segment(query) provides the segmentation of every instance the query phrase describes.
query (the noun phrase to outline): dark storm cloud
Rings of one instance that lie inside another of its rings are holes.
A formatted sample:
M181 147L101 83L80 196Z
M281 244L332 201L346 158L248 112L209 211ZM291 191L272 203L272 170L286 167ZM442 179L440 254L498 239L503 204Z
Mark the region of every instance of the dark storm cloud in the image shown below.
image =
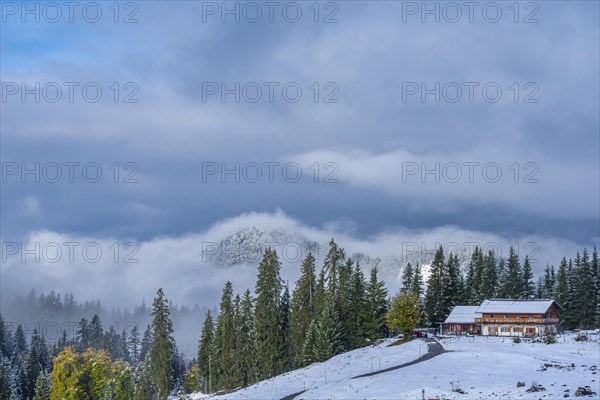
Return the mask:
M385 231L456 226L472 231L519 236L539 233L589 246L598 241L598 128L598 4L594 2L542 2L536 15L537 23L521 23L530 10L521 10L518 24L504 2L501 21L490 23L477 11L471 24L465 13L458 23L421 21L421 15L403 15L407 2L339 2L338 23L315 23L308 3L302 3L303 19L292 24L277 16L274 23L221 22L218 14L203 21L203 2L141 2L136 24L114 24L108 11L99 23L22 24L11 18L2 27L2 82L97 82L103 89L103 99L95 104L84 101L21 102L18 94L2 104L2 162L97 162L103 167L104 177L100 182L23 183L12 175L2 185L2 240L18 240L33 231L48 230L59 234L124 238L145 241L164 235L175 238L201 231L223 219L253 211L270 213L278 209L315 228L344 220L354 227L353 235L360 239ZM500 163L504 173L502 181L493 184L481 179L456 183L424 181L416 174L404 183L401 174L407 162L432 165L465 162ZM205 82L225 83L228 87L249 82L297 83L303 90L303 98L296 104L283 100L280 91L274 102L221 102L218 94L203 102ZM304 173L301 181L291 184L280 175L273 181L235 182L230 175L223 180L219 172L203 180L203 162L224 165L298 161ZM464 94L455 104L428 94L422 103L420 93L406 97L407 84L436 85L456 82ZM110 165L134 162L139 168L137 184L113 183ZM136 103L113 102L112 83L119 82L121 101L127 81L137 84ZM482 99L481 86L491 82L502 88L502 98L494 103ZM526 163L536 163L538 183L523 184ZM337 164L336 183L323 183L328 161ZM327 83L335 83L337 103L323 103ZM464 82L478 82L475 101L468 101ZM511 166L519 162L520 176L515 184ZM320 90L317 104L310 88L317 81ZM319 182L314 182L314 163L319 163ZM527 94L539 102L524 103Z

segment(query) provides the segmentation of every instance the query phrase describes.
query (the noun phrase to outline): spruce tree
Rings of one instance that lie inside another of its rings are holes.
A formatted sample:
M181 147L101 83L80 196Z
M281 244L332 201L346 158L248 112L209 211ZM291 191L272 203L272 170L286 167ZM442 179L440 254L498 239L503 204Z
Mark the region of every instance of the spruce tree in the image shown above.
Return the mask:
M138 381L135 387L134 396L134 400L154 400L156 397L156 393L152 384L149 371L149 368L146 362L142 362L139 375Z
M312 363L317 361L316 353L317 331L317 324L315 320L312 320L309 326L303 346L302 353L302 365L308 365Z
M503 297L514 299L520 299L523 292L522 283L523 283L520 263L519 258L512 245L509 250L509 255L504 276L502 286L503 284L502 293Z
M10 362L8 357L3 356L2 352L0 352L0 399L10 399L12 394L12 390L11 367Z
M542 298L549 299L554 299L555 295L556 279L555 273L554 266L547 265L544 274L543 283Z
M419 298L424 295L423 285L423 281L420 264L416 264L414 268L413 275L413 277L411 285L411 291L415 293L416 293Z
M37 330L34 330L31 341L30 351L26 359L25 369L27 373L27 385L23 392L24 398L32 398L35 392L35 388L38 377L39 376L50 369L50 358L45 341L38 333Z
M363 346L366 344L365 337L365 333L363 329L363 322L362 318L367 314L366 308L367 304L366 299L365 279L359 264L357 262L352 273L348 303L348 314L346 326L350 349L355 349Z
M534 293L533 298L540 299L544 298L543 297L544 291L544 281L542 277L543 276L539 276L536 284Z
M334 304L340 323L340 347L344 350L350 349L351 335L352 326L353 324L351 320L351 308L350 299L353 268L353 261L349 258L339 269L339 276L338 293Z
M219 380L212 382L213 388L226 389L230 389L234 388L236 383L235 369L235 345L236 341L235 334L235 323L233 299L233 290L231 282L228 281L224 287L221 299L219 313L216 325L213 348L217 357L214 363L211 363L211 368L215 369Z
M414 273L413 275L413 270L412 266L410 262L408 262L406 266L404 268L402 275L402 290L406 292L412 291L413 279Z
M91 320L89 325L88 336L89 346L97 350L105 347L105 345L112 346L115 344L110 342L114 339L114 327L110 327L113 328L112 333L107 335L106 339L109 340L105 341L105 337L101 321L98 315L94 314Z
M593 278L595 295L594 296L594 305L596 312L596 317L595 326L600 328L600 267L597 249L595 246L592 253L591 266L591 271Z
M147 326L144 332L140 345L139 362L143 362L149 354L152 343L152 331L150 325L147 325Z
M324 262L323 270L325 278L325 282L327 290L331 295L333 299L337 299L338 282L339 276L338 277L339 271L345 260L345 255L343 250L337 245L332 238L329 243L329 250Z
M286 285L281 299L279 317L281 327L283 343L282 354L283 359L281 361L282 372L289 371L293 366L293 360L294 358L291 337L291 310L289 289L287 285Z
M569 282L567 262L564 256L559 265L557 276L557 283L555 291L555 301L563 308L558 311L559 318L562 322L564 328L571 329L570 323L569 304Z
M283 332L280 317L280 308L282 288L282 282L280 276L280 264L275 250L269 248L264 251L263 258L258 267L258 276L255 291L256 295L255 316L256 344L258 377L262 380L277 375L283 371L285 361Z
M586 248L584 249L581 258L578 257L577 267L575 273L574 304L573 304L578 325L582 329L590 329L594 327L595 323L595 309L594 305L595 289L589 261L589 255Z
M134 366L138 366L139 360L140 342L138 326L135 324L131 331L129 340L128 344L128 348L132 363Z
M213 337L214 325L210 310L208 310L203 324L197 357L197 364L199 372L204 388L204 392L210 393L208 384L209 376L209 360Z
M250 292L247 289L242 298L238 323L237 321L236 346L236 360L238 363L238 370L241 375L241 386L247 386L256 382L256 352L254 338L254 316L253 303Z
M484 268L480 292L482 300L495 298L496 294L496 290L498 282L497 267L496 259L495 254L491 249L485 257L484 262Z
M455 256L450 252L446 269L447 269L447 281L445 287L446 296L447 302L447 306L451 309L456 305L460 304L463 297L463 291L460 267L458 256Z
M158 400L166 400L170 391L170 380L171 376L170 365L175 346L172 323L170 319L169 304L161 287L157 292L157 296L154 300L153 304L152 313L153 320L152 325L153 338L149 353L150 358L149 373L153 384L156 390Z
M0 357L3 356L9 358L12 356L12 340L10 333L7 329L3 318L1 313L0 315Z
M324 361L339 353L341 349L340 344L340 332L341 328L338 316L333 301L330 300L326 302L325 306L319 319L316 330L316 340L314 346L314 357L316 361Z
M521 285L522 289L521 298L525 299L529 299L534 297L535 289L533 281L533 274L530 262L528 256L526 255L524 260L522 274L522 283Z
M318 276L317 283L315 288L313 306L313 314L316 317L320 316L323 308L324 308L326 294L325 275L324 269L322 269Z
M388 293L383 281L379 281L377 274L378 273L377 266L371 269L369 282L367 283L365 297L365 310L361 320L362 326L362 330L366 339L372 342L387 335L387 328L385 318L387 311L387 299Z
M24 357L27 355L28 349L26 337L23 328L20 323L15 330L14 339L14 350L13 354L17 357Z
M445 269L444 253L441 245L436 252L433 260L431 266L424 303L425 313L430 326L435 326L436 323L445 320L450 308L448 302L446 289L447 277Z
M315 260L311 252L309 253L302 264L301 271L301 275L292 294L291 307L291 335L292 351L295 356L297 364L301 364L301 355L306 336L307 331L311 322L315 318L314 309L314 295L316 283L315 268Z
M33 400L50 400L50 393L51 389L50 384L50 376L45 373L40 373L36 379L35 386L35 395L33 396Z
M78 345L77 344L77 349L81 352L85 351L90 345L89 321L84 317L78 322L78 327L76 333L76 337Z

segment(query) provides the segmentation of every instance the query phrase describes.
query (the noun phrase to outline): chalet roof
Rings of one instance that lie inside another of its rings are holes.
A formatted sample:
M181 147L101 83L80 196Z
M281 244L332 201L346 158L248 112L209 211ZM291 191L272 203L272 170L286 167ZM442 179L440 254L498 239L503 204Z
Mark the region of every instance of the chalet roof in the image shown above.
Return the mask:
M448 316L444 323L448 324L452 323L459 324L463 323L466 324L475 324L475 318L481 318L481 313L476 312L479 306L455 306L451 312Z
M546 313L552 304L556 304L558 308L562 308L555 301L550 299L538 300L523 300L502 299L498 300L486 300L475 310L479 313Z

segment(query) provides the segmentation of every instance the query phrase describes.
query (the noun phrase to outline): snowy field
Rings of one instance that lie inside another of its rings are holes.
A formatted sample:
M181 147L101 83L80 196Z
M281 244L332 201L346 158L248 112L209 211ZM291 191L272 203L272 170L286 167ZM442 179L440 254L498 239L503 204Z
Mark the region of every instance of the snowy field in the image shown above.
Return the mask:
M325 362L317 364L264 381L226 396L208 396L197 393L193 399L213 398L218 399L280 399L288 395L304 391L297 399L421 399L424 388L426 398L437 397L441 399L521 398L526 399L552 399L575 398L575 391L580 387L588 386L597 394L586 398L600 398L600 334L594 333L587 342L576 342L573 335L557 336L557 344L529 343L524 341L516 345L510 338L468 337L443 339L439 341L448 352L418 364L364 378L349 379L354 376L402 364L415 359L426 352L427 346L422 340L416 340L400 346L386 347L390 342L374 347L368 347L337 356ZM543 386L545 390L534 392L527 392L534 382ZM519 381L524 382L526 386L516 387Z

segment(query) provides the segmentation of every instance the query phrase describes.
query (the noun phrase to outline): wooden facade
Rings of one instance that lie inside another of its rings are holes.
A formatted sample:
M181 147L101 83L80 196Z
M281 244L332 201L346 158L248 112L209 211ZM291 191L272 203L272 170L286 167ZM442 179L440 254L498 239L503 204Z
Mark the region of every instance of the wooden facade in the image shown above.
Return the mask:
M562 307L553 300L527 300L495 299L493 300L486 300L479 306L456 306L443 324L443 332L456 334L467 333L495 336L539 336L549 333L556 333L559 325L558 310Z
M482 303L481 318L476 318L475 322L481 326L481 331L483 335L498 336L539 336L548 333L555 333L559 324L558 313L559 305L553 301L549 302L548 308L544 311L537 310L533 312L528 311L529 307L528 300L524 300L519 303L523 303L523 310L516 312L509 312L518 309L520 305L515 301L511 302L507 301L506 313L501 311L502 307L495 304L496 311L492 312L486 312Z

